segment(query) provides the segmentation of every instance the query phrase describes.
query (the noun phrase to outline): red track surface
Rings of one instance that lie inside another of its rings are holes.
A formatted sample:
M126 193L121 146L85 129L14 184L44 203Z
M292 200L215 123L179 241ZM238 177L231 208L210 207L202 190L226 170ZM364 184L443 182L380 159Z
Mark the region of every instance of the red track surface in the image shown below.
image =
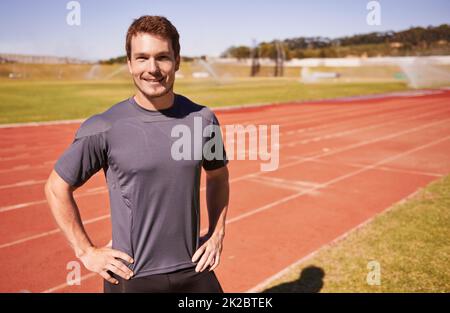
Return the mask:
M379 213L430 182L450 172L450 90L435 93L409 96L391 96L352 100L279 105L248 109L221 111L217 113L222 124L280 124L280 165L278 170L271 172L260 172L260 161L230 161L231 196L225 244L221 264L216 272L226 292L244 292ZM70 248L56 226L45 200L43 189L44 183L56 159L71 142L78 124L62 124L58 125L28 126L0 129L0 265L3 273L0 282L0 292L17 292L23 290L34 292L50 291L59 292L102 292L102 279L81 267L83 278L80 286L66 286L67 263L76 260ZM109 206L104 179L101 172L77 191L76 195L88 233L97 245L106 244L110 238ZM202 188L202 230L206 227L205 192Z

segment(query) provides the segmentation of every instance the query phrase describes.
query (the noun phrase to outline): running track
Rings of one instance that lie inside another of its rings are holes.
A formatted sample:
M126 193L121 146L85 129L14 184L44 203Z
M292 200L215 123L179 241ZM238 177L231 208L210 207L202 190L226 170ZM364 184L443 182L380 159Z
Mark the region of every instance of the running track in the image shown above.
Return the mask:
M278 171L264 172L259 171L260 161L230 161L231 196L223 255L217 273L226 292L243 292L251 290L285 268L353 229L430 182L450 172L450 90L440 90L431 92L387 95L382 97L346 99L327 101L277 105L234 110L216 111L222 124L280 124L280 165ZM80 286L66 286L67 263L76 260L66 241L57 229L45 200L43 189L44 183L56 159L71 142L78 123L0 128L0 265L3 273L0 282L0 292L17 292L23 290L34 292L102 292L102 279L81 267L82 280ZM104 178L101 172L75 193L87 231L96 245L106 244L110 237L109 207ZM206 228L204 176L202 182L202 229Z

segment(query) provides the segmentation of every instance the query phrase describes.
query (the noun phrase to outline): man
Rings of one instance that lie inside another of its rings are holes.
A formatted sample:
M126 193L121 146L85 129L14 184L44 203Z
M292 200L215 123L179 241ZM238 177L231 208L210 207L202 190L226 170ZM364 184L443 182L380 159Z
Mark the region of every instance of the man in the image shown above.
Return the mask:
M173 158L173 144L180 138L174 138L174 128L181 126L195 133L200 121L203 127L219 125L214 113L206 107L195 104L183 96L174 94L173 89L175 74L180 64L180 50L178 30L165 18L158 16L142 16L131 24L126 35L126 47L129 70L136 87L136 95L113 106L103 113L90 117L79 128L72 144L58 160L47 182L45 189L49 205L57 223L73 248L76 255L88 270L95 272L104 277L104 292L223 292L213 271L219 264L225 230L225 223L229 194L227 159L204 157L203 148L211 139L221 139L220 131L201 133L202 138L193 138L191 155L201 153L201 158ZM100 169L104 171L109 191L112 226L112 246L98 247L93 245L83 227L73 192ZM206 198L209 220L208 234L199 239L199 202L200 176L202 166L206 172ZM221 145L215 149L223 149L222 141L218 140Z

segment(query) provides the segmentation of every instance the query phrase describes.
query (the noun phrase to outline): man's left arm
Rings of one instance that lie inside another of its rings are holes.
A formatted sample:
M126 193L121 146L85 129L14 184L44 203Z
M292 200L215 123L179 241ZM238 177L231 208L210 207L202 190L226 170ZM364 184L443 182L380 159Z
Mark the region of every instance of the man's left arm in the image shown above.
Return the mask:
M206 171L206 196L209 221L209 226L208 233L202 238L206 240L195 253L192 259L193 262L197 262L196 271L200 272L204 270L210 265L210 271L215 269L219 264L225 233L226 216L228 208L229 198L229 184L228 179L229 175L227 166L224 166L218 169Z

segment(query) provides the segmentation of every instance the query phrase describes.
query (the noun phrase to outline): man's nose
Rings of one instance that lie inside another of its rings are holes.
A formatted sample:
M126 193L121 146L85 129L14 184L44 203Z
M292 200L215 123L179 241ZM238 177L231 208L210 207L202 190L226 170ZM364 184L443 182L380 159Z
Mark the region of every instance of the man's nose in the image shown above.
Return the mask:
M153 74L154 73L158 73L159 71L158 65L156 61L154 60L156 59L150 58L148 68L148 72Z

